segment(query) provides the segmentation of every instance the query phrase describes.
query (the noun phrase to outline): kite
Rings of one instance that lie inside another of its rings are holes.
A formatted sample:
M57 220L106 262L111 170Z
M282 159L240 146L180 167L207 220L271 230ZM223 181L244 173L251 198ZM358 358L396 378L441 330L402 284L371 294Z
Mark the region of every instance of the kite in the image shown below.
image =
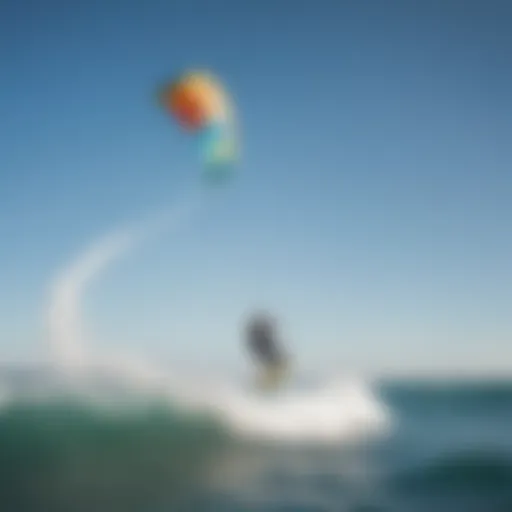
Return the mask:
M176 79L166 84L160 89L158 94L160 103L184 131L194 136L197 141L200 159L204 165L203 177L210 183L223 183L234 173L239 157L238 143L236 134L234 110L230 96L219 80L209 73L197 71L191 71L183 74Z

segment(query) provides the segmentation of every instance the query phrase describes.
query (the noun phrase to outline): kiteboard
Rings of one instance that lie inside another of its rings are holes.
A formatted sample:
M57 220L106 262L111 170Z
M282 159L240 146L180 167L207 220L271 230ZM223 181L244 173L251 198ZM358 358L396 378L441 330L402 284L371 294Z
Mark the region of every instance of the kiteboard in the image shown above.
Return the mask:
M284 388L289 379L291 371L289 366L286 362L282 362L266 366L257 376L254 388L259 392L268 393L274 393Z

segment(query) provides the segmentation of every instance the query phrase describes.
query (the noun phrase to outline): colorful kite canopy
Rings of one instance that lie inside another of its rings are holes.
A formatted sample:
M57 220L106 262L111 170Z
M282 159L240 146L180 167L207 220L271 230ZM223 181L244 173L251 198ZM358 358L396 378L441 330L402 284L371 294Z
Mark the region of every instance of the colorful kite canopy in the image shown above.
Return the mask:
M162 88L159 94L160 101L164 107L177 121L182 128L197 137L201 157L205 165L205 177L210 181L216 182L223 181L233 173L238 157L233 108L228 94L218 80L208 73L202 72L187 72Z

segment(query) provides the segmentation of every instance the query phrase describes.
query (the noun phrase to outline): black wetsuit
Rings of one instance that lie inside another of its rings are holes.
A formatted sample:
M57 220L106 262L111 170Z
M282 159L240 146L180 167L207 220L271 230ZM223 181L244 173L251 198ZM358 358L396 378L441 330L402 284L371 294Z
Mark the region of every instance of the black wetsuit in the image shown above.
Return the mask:
M249 349L252 354L258 361L266 366L284 363L285 357L277 342L274 330L274 327L269 319L259 317L251 320L247 327L247 336Z

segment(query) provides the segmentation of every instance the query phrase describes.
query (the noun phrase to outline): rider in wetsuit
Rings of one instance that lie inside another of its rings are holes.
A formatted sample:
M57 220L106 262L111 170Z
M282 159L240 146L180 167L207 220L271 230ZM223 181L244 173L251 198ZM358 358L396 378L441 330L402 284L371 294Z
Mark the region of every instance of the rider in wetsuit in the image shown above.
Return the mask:
M259 380L259 386L266 388L275 388L283 381L288 365L288 358L285 354L280 344L276 335L275 321L267 315L263 314L256 314L249 321L246 328L246 333L248 348L252 355L263 368Z

